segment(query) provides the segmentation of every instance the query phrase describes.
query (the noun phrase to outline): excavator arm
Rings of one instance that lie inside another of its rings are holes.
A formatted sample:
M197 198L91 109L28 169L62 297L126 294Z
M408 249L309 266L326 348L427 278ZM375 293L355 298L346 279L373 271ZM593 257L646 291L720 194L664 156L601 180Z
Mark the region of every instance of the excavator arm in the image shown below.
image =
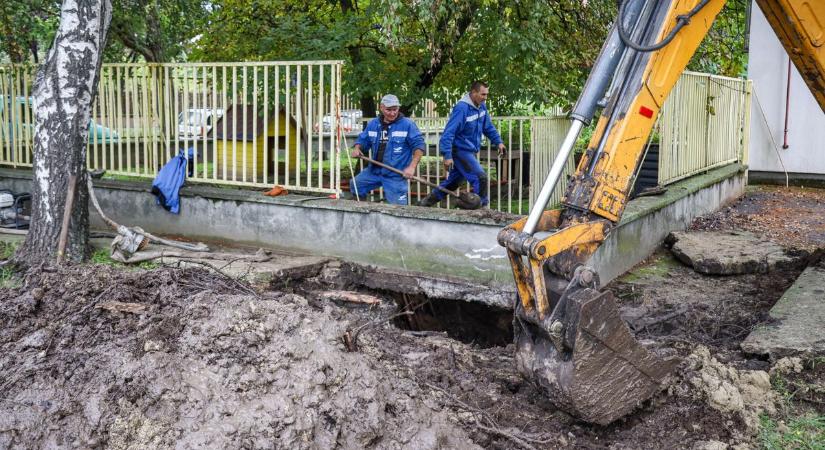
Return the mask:
M518 292L514 322L518 371L541 387L557 406L584 420L600 424L609 424L661 390L674 364L661 359L637 343L621 319L611 293L598 291L598 275L585 265L622 216L658 112L727 0L625 0L576 106L571 113L571 127L529 216L503 229L497 239L507 250ZM757 0L825 112L825 1L783 0ZM587 150L567 184L561 210L544 211L581 130L588 125L599 108L601 112Z

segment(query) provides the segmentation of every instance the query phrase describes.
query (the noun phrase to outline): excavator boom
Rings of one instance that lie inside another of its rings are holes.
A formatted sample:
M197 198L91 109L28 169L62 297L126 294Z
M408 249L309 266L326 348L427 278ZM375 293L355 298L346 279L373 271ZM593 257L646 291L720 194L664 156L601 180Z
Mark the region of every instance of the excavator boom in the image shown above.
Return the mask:
M571 128L529 215L499 232L498 242L507 249L518 292L514 321L517 366L522 374L543 389L557 406L586 421L604 425L618 419L661 390L675 362L663 360L637 343L620 317L611 293L598 291L598 274L584 266L622 216L658 112L727 0L623 0L619 13L571 116ZM757 0L825 112L825 1L783 0ZM598 108L601 112L590 143L566 187L561 210L544 211L581 129L590 123ZM551 233L541 239L535 236L536 231Z

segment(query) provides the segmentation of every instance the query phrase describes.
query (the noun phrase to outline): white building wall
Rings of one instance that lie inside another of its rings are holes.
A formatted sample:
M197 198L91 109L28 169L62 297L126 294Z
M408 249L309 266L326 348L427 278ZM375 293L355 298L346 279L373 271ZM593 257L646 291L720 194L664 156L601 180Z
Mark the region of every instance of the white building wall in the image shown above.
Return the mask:
M749 68L749 78L753 80L753 92L749 165L751 171L783 172L782 162L787 172L801 174L825 174L825 115L815 100L795 67L792 67L788 140L789 148L783 149L783 142L787 81L788 56L759 7L754 3L752 9Z

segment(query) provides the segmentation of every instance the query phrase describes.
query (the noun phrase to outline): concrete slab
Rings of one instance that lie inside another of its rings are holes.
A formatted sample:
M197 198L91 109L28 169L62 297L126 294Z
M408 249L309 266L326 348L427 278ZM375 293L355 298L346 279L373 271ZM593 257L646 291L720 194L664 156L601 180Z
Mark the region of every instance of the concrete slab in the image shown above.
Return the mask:
M369 266L364 269L362 278L358 281L364 287L414 295L424 295L430 298L457 300L476 302L504 309L512 309L516 296L515 288L494 288L455 277L443 276L437 277L423 273L400 271Z
M814 356L825 355L825 293L825 261L807 268L791 287L784 294L769 313L770 323L758 326L745 340L741 346L744 351L752 354L767 355L773 360L788 356Z
M764 273L779 269L805 266L809 254L802 252L790 252L779 245L749 232L715 231L693 231L689 232L672 232L666 240L666 245L670 246L673 254L681 261L700 273L711 275L732 275L754 273Z
M243 279L253 284L268 284L275 280L294 280L317 275L332 258L316 256L299 256L283 254L273 254L271 260L262 262L236 261L228 263L220 260L198 259L190 259L181 262L180 258L166 257L155 260L159 263L171 265L178 264L182 267L197 267L204 263L220 269L223 273L236 278ZM197 261L194 263L188 261Z

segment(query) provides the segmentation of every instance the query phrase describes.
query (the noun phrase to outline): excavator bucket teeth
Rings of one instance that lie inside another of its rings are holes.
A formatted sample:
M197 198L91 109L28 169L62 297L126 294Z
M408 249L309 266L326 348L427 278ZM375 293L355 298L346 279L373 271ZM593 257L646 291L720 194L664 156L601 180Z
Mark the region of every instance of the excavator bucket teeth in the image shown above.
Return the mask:
M553 340L559 341L559 333L552 334L549 320L538 320L533 311L527 312L518 304L514 321L517 365L523 376L534 381L550 398L557 407L584 421L605 425L629 413L641 403L662 390L667 377L675 367L676 360L664 361L638 343L620 317L616 304L610 291L601 293L593 289L584 289L571 294L564 306L566 311L562 320L565 345L560 352Z

